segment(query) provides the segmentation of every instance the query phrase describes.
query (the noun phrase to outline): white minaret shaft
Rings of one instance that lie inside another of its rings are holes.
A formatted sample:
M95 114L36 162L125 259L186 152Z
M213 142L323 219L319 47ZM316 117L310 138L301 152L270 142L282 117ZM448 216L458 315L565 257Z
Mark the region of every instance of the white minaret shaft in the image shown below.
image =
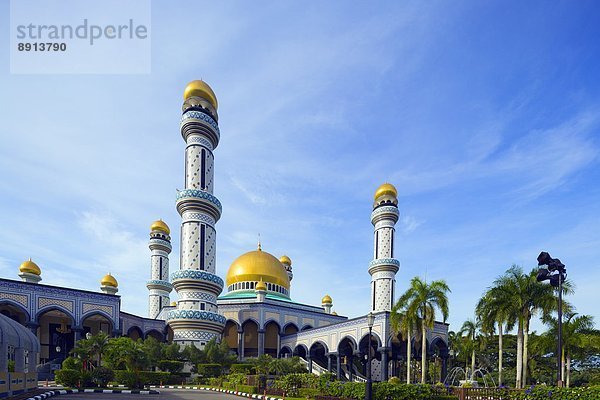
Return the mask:
M151 252L151 273L150 280L146 283L149 290L149 302L148 317L154 319L158 318L163 308L170 305L169 294L172 290L172 286L169 282L169 255L172 249L171 244L170 229L161 219L154 222L151 226L149 245Z
M186 88L184 95L183 114L181 122L181 133L186 143L185 156L185 189L177 193L177 209L182 218L180 250L180 270L172 274L173 285L179 296L176 310L168 312L168 323L173 330L174 341L183 345L192 344L199 348L203 348L207 342L213 338L219 340L225 323L225 318L218 314L216 300L223 287L223 280L216 275L216 234L215 225L221 214L221 204L213 194L214 160L213 151L218 145L220 134L217 122L217 100L211 88L204 81L192 81Z
M369 267L369 272L371 276L371 312L391 311L393 305L395 292L395 276L399 269L399 261L394 258L394 243L395 225L398 220L399 216L397 197L397 191L393 185L387 183L380 186L375 194L374 208L371 217L371 221L374 226L374 258Z

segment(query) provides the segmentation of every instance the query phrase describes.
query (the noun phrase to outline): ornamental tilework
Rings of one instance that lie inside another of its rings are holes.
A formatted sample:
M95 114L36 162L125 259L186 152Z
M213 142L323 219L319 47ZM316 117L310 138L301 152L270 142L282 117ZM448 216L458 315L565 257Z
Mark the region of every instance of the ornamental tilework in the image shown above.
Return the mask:
M397 207L391 206L383 206L374 210L371 214L371 220L372 220L379 215L388 213L389 214L393 214L397 216L399 216L399 211Z
M112 315L113 311L113 308L109 306L97 305L98 304L83 303L82 309L82 313L85 314L89 312L90 311L102 311L108 314L108 315Z
M163 280L149 280L148 279L147 284L152 285L161 285L167 287L167 288L172 289L172 285L170 282Z
M170 249L172 248L171 243L165 240L155 238L151 238L149 242L152 246L152 244L157 244L162 245Z
M208 140L204 138L199 136L192 135L188 137L187 143L189 144L194 143L198 143L206 147L207 148L211 151L213 150L213 146L211 142Z
M38 297L38 309L42 309L49 306L57 305L62 307L71 312L73 312L73 307L74 309L73 302L71 301L48 298L44 297L40 297L39 299Z
M26 307L28 307L28 296L24 295L9 293L0 293L0 299L9 299L21 304Z
M220 324L225 324L226 320L224 316L211 312L204 311L188 310L174 310L167 313L167 319L171 320L174 319L192 319L208 321L216 322Z
M174 272L171 276L171 280L174 281L178 279L198 279L207 281L212 282L218 284L222 288L224 284L223 280L219 276L203 271L196 270L192 270L186 269L188 270L182 270Z
M195 331L185 330L177 330L174 334L174 339L177 340L177 339L182 340L186 339L190 340L204 340L209 341L212 339L218 339L220 335L210 332Z
M218 126L214 119L203 112L191 110L193 111L188 111L183 114L181 120L181 124L185 123L188 119L195 119L203 121L207 123L212 127L213 127L216 133L220 135L220 131Z
M196 221L203 222L211 226L214 226L216 222L215 222L214 218L213 218L206 214L193 212L189 213L185 212L183 216L183 221L181 222Z
M369 267L371 267L379 265L394 265L399 267L400 266L400 262L396 259L390 258L380 258L382 259L377 259L373 260L369 263Z
M186 300L189 299L195 299L204 300L208 302L215 303L216 303L217 297L208 293L200 292L193 292L187 291L182 293L182 299Z
M216 197L209 193L205 191L193 189L185 189L181 190L177 193L176 200L180 200L184 198L198 198L206 200L216 206L219 211L223 210L220 201Z

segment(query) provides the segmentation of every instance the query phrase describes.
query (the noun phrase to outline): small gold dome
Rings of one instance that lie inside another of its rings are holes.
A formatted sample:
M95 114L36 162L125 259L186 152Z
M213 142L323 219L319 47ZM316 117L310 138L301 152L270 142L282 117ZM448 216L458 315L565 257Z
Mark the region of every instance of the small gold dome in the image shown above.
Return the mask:
M383 183L376 191L374 197L375 200L380 197L384 195L389 195L394 197L397 198L398 193L396 188L392 184L388 183Z
M330 314L333 315L337 316L338 315L337 312L334 311Z
M258 282L255 288L255 290L265 291L267 290L267 286L262 280Z
M29 273L40 276L41 274L41 270L37 264L33 262L30 257L30 259L22 263L19 268L19 271L23 273Z
M170 305L173 306L177 306L177 302L176 301L172 301Z
M165 233L170 236L170 229L166 223L160 219L152 223L151 228L150 226L151 231L160 231Z
M118 287L118 283L116 279L109 273L103 277L100 283L101 283L102 286L111 286L116 288Z
M189 82L184 91L184 101L191 97L195 96L203 98L213 105L214 108L217 109L218 105L217 99L215 94L208 84L201 80L196 80Z
M322 299L322 304L332 304L332 298L328 295L326 294Z
M230 266L226 276L226 282L227 286L240 282L255 281L257 282L262 280L266 283L270 283L279 285L289 290L290 284L288 275L283 265L279 260L269 253L259 249L257 250L248 252L238 257Z
M280 257L279 260L282 264L285 264L289 266L293 265L291 260L287 255L284 255Z

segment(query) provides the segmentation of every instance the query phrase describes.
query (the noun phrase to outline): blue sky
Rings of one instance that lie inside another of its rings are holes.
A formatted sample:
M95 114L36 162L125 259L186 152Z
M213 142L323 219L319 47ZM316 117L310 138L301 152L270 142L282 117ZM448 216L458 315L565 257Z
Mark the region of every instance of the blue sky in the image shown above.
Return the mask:
M600 182L600 11L596 2L284 2L153 2L152 7L152 73L143 75L10 75L8 34L0 35L0 141L0 277L16 278L19 263L31 256L43 270L43 283L98 290L100 278L109 270L119 279L124 310L145 315L149 271L148 228L159 217L176 229L180 220L174 206L175 190L183 186L184 143L177 128L185 83L202 77L218 95L222 140L215 153L215 192L225 208L217 227L218 273L223 277L235 257L255 248L259 231L264 249L277 256L288 254L294 262L293 299L315 305L326 292L332 296L336 312L354 317L369 310L369 278L367 268L372 255L372 227L369 220L374 190L386 180L398 187L401 218L397 226L397 255L401 263L396 293L404 291L413 276L447 280L451 288L451 330L473 315L473 306L491 281L514 263L530 269L541 249L564 261L577 290L570 300L581 311L599 320ZM9 2L0 3L0 25L8 26ZM175 234L172 270L178 269L178 238Z

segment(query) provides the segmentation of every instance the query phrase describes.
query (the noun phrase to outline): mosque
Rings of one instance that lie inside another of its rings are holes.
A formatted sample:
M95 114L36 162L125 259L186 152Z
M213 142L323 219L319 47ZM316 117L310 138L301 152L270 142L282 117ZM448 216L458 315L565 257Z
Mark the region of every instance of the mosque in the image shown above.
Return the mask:
M319 305L302 304L292 300L291 285L294 276L291 258L285 255L278 258L259 247L240 256L230 264L225 281L216 274L216 224L222 212L222 205L214 193L214 152L220 140L217 96L204 81L193 81L185 87L180 129L185 145L185 188L176 193L176 207L181 217L179 269L169 274L169 256L171 252L171 230L162 219L150 225L150 278L147 283L149 303L147 317L122 312L117 279L109 273L100 279L100 291L88 291L42 284L42 269L30 258L19 266L20 281L0 278L0 314L27 329L27 335L38 340L28 348L2 340L0 354L20 367L18 373L45 372L57 368L80 338L102 331L112 336L128 336L134 339L152 337L161 340L203 348L210 339L224 340L240 360L265 354L275 357L300 356L310 370L316 373L332 371L341 379L364 380L367 351L371 347L373 379L381 381L398 374L406 358L406 343L390 329L390 312L394 302L396 277L400 265L395 256L395 225L399 217L397 190L392 184L384 183L375 191L371 219L374 229L374 258L366 268L371 278L370 314L349 319L333 312L333 299L326 294ZM448 324L437 322L427 335L429 357L437 363L445 376ZM420 344L416 343L412 352L414 359L420 359ZM175 289L177 300L171 303L169 294ZM6 373L6 365L0 361L0 374ZM4 381L0 375L0 393Z

